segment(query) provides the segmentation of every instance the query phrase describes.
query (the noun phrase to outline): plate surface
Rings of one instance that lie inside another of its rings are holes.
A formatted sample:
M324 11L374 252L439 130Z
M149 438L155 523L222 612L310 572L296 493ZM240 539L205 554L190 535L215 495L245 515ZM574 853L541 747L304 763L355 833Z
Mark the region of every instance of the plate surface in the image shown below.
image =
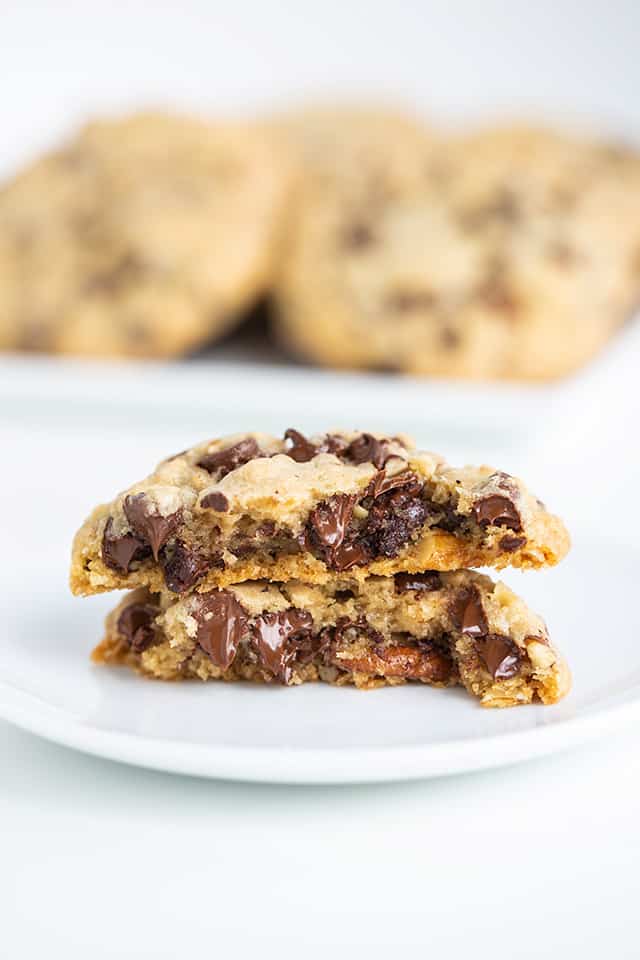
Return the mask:
M45 364L24 365L21 378L14 373L1 384L0 441L8 466L0 476L4 553L0 645L0 716L59 743L114 759L175 772L270 782L331 783L426 777L499 765L561 749L612 729L640 710L640 607L624 600L636 591L638 554L630 531L623 544L601 539L601 510L607 511L600 470L583 470L580 484L571 483L572 457L557 444L552 458L541 456L541 437L516 428L531 403L531 391L479 391L467 407L458 393L453 414L451 386L399 381L391 395L379 380L246 367L188 368L76 368ZM101 634L103 616L118 600L113 596L73 599L66 583L71 536L93 505L145 474L158 459L198 439L249 426L250 411L261 410L261 428L281 430L292 424L308 430L321 423L326 406L334 413L339 395L344 414L335 421L403 427L410 418L421 445L439 448L452 460L481 458L516 473L520 469L550 505L567 514L576 544L568 559L556 570L503 576L547 621L552 636L569 660L575 678L572 694L558 706L485 711L461 690L437 690L417 685L366 692L317 684L291 689L242 685L152 683L121 670L92 667L87 656ZM600 464L616 457L590 443L589 454ZM608 479L608 497L617 499L620 493ZM521 446L506 441L505 433L518 438ZM550 397L540 392L537 408Z
M499 765L568 747L595 734L608 732L634 710L640 718L640 656L638 612L626 604L594 605L585 592L585 584L597 584L598 593L626 596L635 588L634 557L600 543L579 544L566 568L537 575L526 594L532 605L544 607L552 634L573 665L574 690L565 701L553 707L534 706L495 711L483 710L461 690L442 690L416 685L365 692L319 684L288 688L231 684L164 684L143 680L123 670L94 667L87 662L88 650L99 632L101 616L114 599L101 597L83 602L66 598L60 576L36 594L16 592L0 650L0 713L9 720L55 741L113 759L171 771L209 776L276 782L320 783L371 781L432 776ZM608 584L602 571L616 569L615 582ZM616 637L614 657L609 637Z

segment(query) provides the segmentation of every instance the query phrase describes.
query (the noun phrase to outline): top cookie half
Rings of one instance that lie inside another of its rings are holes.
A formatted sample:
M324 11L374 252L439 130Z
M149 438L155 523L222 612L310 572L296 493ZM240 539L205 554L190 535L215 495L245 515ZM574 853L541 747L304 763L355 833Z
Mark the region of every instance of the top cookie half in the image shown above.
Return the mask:
M486 466L453 468L435 454L417 450L406 437L389 438L362 432L336 432L310 437L289 429L282 440L262 433L240 434L205 442L162 462L150 476L118 495L112 503L98 506L74 538L70 587L78 595L141 586L180 594L254 579L291 580L321 583L347 571L351 577L485 566L540 567L557 563L569 549L569 537L563 524L514 477Z
M208 122L188 117L143 112L126 118L94 121L63 147L47 155L0 188L0 349L34 350L103 356L174 356L188 351L226 332L240 313L270 285L289 189L287 161L265 132L245 123Z

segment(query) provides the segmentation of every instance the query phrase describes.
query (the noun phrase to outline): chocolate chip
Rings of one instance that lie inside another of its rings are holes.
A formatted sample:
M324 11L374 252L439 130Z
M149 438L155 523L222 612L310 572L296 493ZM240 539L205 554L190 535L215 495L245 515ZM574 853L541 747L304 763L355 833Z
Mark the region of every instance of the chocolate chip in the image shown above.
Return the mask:
M345 602L355 597L355 593L350 589L344 589L342 590L336 590L333 595L333 599L337 602Z
M461 527L464 521L464 517L457 513L453 505L449 503L441 504L435 502L429 499L428 503L431 511L434 516L438 516L438 519L433 523L434 528L440 529L450 533L453 533Z
M455 623L462 634L477 638L488 634L488 624L477 589L474 587L461 593L454 603L452 611Z
M197 465L211 473L218 472L220 478L244 464L262 455L259 446L254 438L246 438L227 448L205 455L199 460Z
M494 277L489 277L476 289L476 296L485 306L494 311L514 318L518 312L520 307L520 303L516 295L510 288L505 280Z
M363 222L355 222L345 229L342 235L342 241L344 246L349 249L359 251L371 246L375 243L375 235L373 229L367 224Z
M160 554L160 562L167 587L174 593L182 593L190 588L208 572L211 567L218 565L223 565L221 560L204 557L193 548L178 540L169 548L164 548Z
M349 445L348 441L346 441L344 437L337 435L327 435L320 447L318 452L327 452L339 456L343 456Z
M507 636L496 634L490 634L477 640L477 650L492 677L497 680L513 677L519 670L521 655L517 645Z
M432 592L440 590L442 586L442 581L440 575L437 571L427 571L420 573L399 573L395 575L394 580L396 593L403 593L408 591L425 592Z
M213 663L223 670L227 669L234 660L239 645L248 626L248 619L245 610L231 592L223 590L215 590L208 593L197 595L193 612L193 616L197 624L196 638L199 645L208 655Z
M433 292L429 290L398 290L390 293L387 297L385 303L387 309L393 312L402 314L432 309L437 302L437 298Z
M265 667L281 682L288 683L291 678L293 662L297 654L296 646L292 641L297 638L308 636L313 625L311 613L295 608L276 613L265 613L256 619L253 628L253 635L260 656Z
M222 492L214 491L201 498L200 502L200 506L205 509L212 509L218 512L227 512L229 508L229 502L226 496Z
M463 212L459 218L464 228L474 230L496 223L509 225L517 223L521 219L522 211L518 197L510 188L503 186L498 188L492 197L483 205Z
M150 545L154 559L158 560L159 551L175 533L180 523L182 516L181 509L167 516L163 516L156 512L156 508L148 500L144 493L126 496L123 503L124 513L135 533Z
M355 621L347 617L342 617L338 619L333 630L336 642L352 642L359 637L364 637L371 643L375 645L384 645L384 636L372 626L364 615L360 615Z
M297 462L307 462L313 458L318 452L318 448L301 433L293 428L290 428L285 431L284 437L291 441L291 445L287 451L287 455Z
M126 534L119 536L113 534L113 517L107 520L103 534L101 554L104 564L111 569L124 574L129 574L131 562L144 560L151 555L151 550L143 540L132 534Z
M499 542L499 547L506 552L514 552L524 545L527 541L526 537L511 536L507 535L501 538Z
M522 527L520 515L514 503L509 497L500 495L490 495L479 500L473 505L473 510L477 523L483 528L491 525L507 527L515 531L520 531Z
M156 634L154 622L160 611L158 606L146 603L132 603L123 609L117 621L117 631L123 636L130 647L137 652L141 652L148 648L154 640Z
M392 455L388 452L389 441L385 440L381 441L367 433L363 434L350 443L345 452L346 458L357 464L365 462L370 462L379 469L383 468L386 462Z
M387 476L384 470L380 470L371 482L367 491L367 495L376 498L382 494L391 490L418 484L421 488L421 486L418 476L410 471L404 471L393 476Z
M343 543L330 551L328 562L330 567L338 572L343 572L357 565L363 565L369 562L373 559L370 551L365 543L361 542L353 542L349 543Z
M461 341L461 337L459 333L451 327L445 325L440 332L440 342L445 349L454 349L460 345Z
M317 538L324 547L334 548L340 545L344 539L346 528L352 517L355 504L357 500L357 495L337 494L319 504L310 514L310 524Z
M431 513L429 505L422 497L419 483L382 494L374 500L367 519L364 535L374 556L395 557L411 538L413 533L422 527Z
M569 267L577 263L580 258L576 250L565 241L557 240L549 245L547 249L547 256L556 265L564 268Z
M144 265L134 253L126 253L114 262L110 267L89 275L83 286L83 293L90 295L97 294L107 294L116 292L138 280L144 271Z

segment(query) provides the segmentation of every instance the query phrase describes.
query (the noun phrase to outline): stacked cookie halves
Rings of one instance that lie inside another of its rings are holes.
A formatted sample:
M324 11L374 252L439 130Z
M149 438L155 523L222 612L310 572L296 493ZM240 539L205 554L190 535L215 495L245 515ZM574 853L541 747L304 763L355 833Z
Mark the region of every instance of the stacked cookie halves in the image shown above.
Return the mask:
M563 524L514 477L487 467L453 468L437 455L417 450L408 438L339 431L310 437L288 429L283 439L255 432L208 441L163 461L150 476L95 510L74 538L71 589L81 595L125 588L131 590L107 619L106 634L93 656L99 662L128 664L144 674L163 679L215 679L296 684L315 679L365 688L414 680L442 687L460 683L485 706L507 706L535 701L552 704L568 691L568 667L549 641L546 625L506 586L465 568L486 566L532 568L556 564L568 551L569 539Z

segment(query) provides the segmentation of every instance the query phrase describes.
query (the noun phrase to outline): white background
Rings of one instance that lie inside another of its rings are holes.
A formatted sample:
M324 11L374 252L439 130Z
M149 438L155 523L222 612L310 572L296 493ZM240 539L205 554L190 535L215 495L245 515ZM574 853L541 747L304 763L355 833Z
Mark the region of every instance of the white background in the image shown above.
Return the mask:
M137 770L77 755L0 724L0 957L10 960L246 956L344 956L364 947L374 958L408 946L410 955L442 957L638 956L635 919L640 869L638 730L562 756L496 772L409 785L348 788L268 788L183 779ZM565 117L628 137L640 137L640 9L636 2L364 2L86 3L6 3L0 6L0 163L6 170L93 111L160 102L228 111L278 105L308 96L376 93L413 102L425 115L458 122L491 114L520 113ZM599 430L611 443L585 462L618 480L619 513L609 499L607 516L624 523L628 515L618 463L637 445L637 422L626 422L624 405L609 411ZM590 421L578 403L566 438L574 444L590 439ZM563 472L558 481L560 499L567 500L579 474ZM601 420L600 395L594 393L587 414ZM42 464L42 489L56 464ZM597 601L633 604L633 598L613 596ZM11 544L4 543L2 564L11 562ZM4 469L21 469L7 457Z

